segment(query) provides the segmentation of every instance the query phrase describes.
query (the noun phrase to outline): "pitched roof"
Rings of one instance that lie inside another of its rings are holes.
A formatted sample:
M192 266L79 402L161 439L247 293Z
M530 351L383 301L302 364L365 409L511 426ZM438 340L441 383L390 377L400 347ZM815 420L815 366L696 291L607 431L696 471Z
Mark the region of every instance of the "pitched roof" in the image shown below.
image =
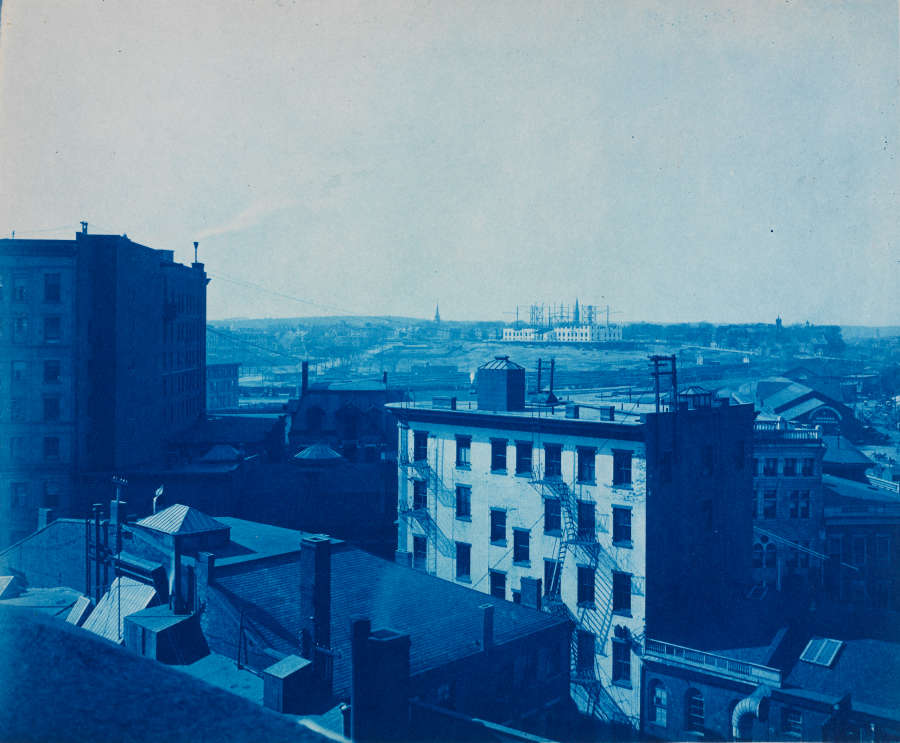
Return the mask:
M293 460L299 462L313 463L328 462L334 462L344 459L341 455L332 449L327 444L321 443L317 443L303 449L294 456Z
M109 590L103 597L84 623L82 628L118 644L124 641L124 617L148 607L158 597L154 588L127 577L116 577Z
M828 464L832 463L837 464L857 464L869 466L873 464L871 460L851 443L849 440L842 436L836 435L823 435L822 439L826 447L823 457L823 461Z
M226 525L196 509L185 505L176 504L157 513L139 520L135 523L140 526L169 534L187 535L226 529Z
M231 446L226 444L216 444L197 461L204 462L234 462L242 460L242 456L238 450Z
M524 367L514 362L510 361L508 356L503 356L499 355L494 357L494 359L486 362L479 366L479 370L524 370Z

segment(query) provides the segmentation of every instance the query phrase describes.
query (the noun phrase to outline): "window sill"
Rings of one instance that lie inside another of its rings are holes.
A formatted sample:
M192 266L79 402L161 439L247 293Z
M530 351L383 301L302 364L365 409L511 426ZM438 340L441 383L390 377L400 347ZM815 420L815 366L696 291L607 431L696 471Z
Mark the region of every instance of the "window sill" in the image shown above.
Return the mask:
M471 584L471 577L469 576L457 576L456 579L457 582L466 583Z
M580 609L596 609L596 604L594 600L589 602L578 602L576 606Z
M515 474L515 476L520 477L526 477L530 478L532 477L532 473L529 469L529 471L525 471L519 472L518 470Z
M531 568L531 560L519 560L521 561L514 560L513 565L518 567L522 567Z
M490 544L493 546L501 547L506 548L507 546L507 540L491 540Z
M630 539L626 541L613 541L613 546L619 548L629 549L633 549L633 543Z
M505 469L492 469L490 474L501 475L507 475L508 473L509 472Z
M622 679L623 680L613 680L613 685L622 688L629 689L633 688L631 681Z
M461 521L471 523L472 519L470 515L457 515L456 518L457 521Z
M585 479L579 479L575 480L578 484L595 486L597 483L595 478Z
M612 488L618 490L625 490L629 491L633 490L633 483L620 483L612 482Z
M460 463L456 463L456 469L470 471L471 469L471 465L469 464Z
M544 535L553 537L557 538L561 537L561 529L556 529L548 530L544 529Z
M618 616L631 618L633 616L631 609L625 610L621 609L617 610L615 608L612 612L613 616Z

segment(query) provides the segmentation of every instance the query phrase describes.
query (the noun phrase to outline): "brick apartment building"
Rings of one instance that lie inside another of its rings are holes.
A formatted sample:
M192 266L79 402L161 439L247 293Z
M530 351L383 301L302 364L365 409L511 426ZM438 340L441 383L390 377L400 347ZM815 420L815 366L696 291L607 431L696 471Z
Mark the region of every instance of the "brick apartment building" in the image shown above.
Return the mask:
M715 606L749 583L752 420L752 405L730 405L701 390L692 390L670 411L570 404L563 406L525 405L525 369L500 356L479 369L477 407L463 409L452 399L437 399L431 404L391 403L399 427L398 560L499 599L522 601L533 581L542 581L543 608L569 616L577 624L571 640L572 694L580 709L598 719L631 728L639 726L640 654L645 633L657 632L670 609L684 603Z
M161 460L166 437L186 428L205 415L205 362L206 276L202 263L185 266L174 262L173 251L154 250L117 235L90 235L85 222L74 240L0 240L0 347L5 364L0 371L0 544L10 544L34 530L40 507L50 507L65 515L85 515L78 495L80 474L112 472Z

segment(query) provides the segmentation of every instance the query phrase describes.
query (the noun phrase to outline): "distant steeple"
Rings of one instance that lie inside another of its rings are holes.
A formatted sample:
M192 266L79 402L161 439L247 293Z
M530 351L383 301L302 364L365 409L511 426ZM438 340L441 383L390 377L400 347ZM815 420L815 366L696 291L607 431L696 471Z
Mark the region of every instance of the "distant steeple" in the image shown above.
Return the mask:
M440 324L441 321L439 309L439 305L437 303L435 312L434 321L435 324Z
M573 315L573 325L580 325L580 314L578 298L576 298Z

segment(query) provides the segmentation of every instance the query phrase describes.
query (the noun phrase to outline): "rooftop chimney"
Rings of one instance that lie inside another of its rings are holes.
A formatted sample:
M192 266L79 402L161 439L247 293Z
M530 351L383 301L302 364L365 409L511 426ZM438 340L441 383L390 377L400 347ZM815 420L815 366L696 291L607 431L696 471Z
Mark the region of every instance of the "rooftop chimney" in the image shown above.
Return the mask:
M482 645L483 650L486 650L492 646L494 641L494 604L484 604L479 607L483 612L483 622Z
M309 628L312 641L315 647L330 648L331 600L331 565L330 560L331 542L329 537L322 535L311 535L303 538L301 545L300 566L301 572L300 600L303 623Z
M198 241L194 241L193 243L194 251L194 263L198 263Z
M309 383L309 361L303 360L301 366L301 396L307 392Z
M88 234L88 222L86 221L81 221L81 234L85 234L84 235Z

